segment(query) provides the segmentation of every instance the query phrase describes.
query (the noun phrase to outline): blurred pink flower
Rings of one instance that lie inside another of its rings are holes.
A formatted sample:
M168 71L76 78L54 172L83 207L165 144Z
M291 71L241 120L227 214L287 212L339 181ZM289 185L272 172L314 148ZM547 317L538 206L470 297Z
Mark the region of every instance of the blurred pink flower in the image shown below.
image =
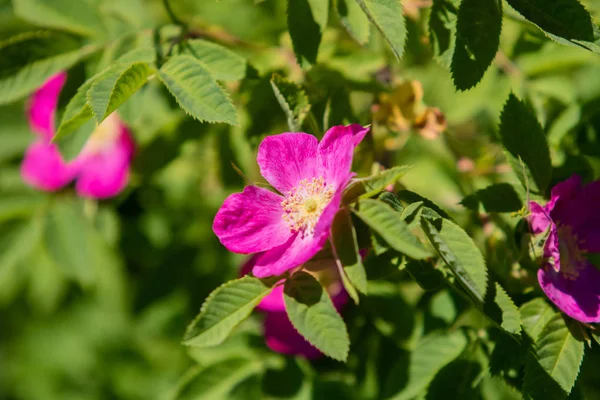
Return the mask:
M242 192L230 195L216 214L212 228L223 245L231 251L244 254L259 253L253 271L254 275L261 278L280 275L307 262L323 247L329 236L330 226L340 206L343 191L353 175L351 168L354 148L369 130L357 124L346 126L335 126L327 131L320 143L314 136L304 133L284 133L265 138L259 147L257 160L262 174L266 179L281 195L260 187L248 186Z
M580 177L576 175L552 187L551 200L543 207L535 202L530 202L531 213L529 223L534 234L549 233L544 248L544 264L538 272L538 279L541 287L552 302L567 315L581 322L590 323L600 322L600 271L587 260L585 253L600 253L600 214L597 209L600 202L600 180L583 186Z
M81 196L101 199L115 196L123 190L128 181L129 169L134 150L134 143L130 133L114 112L98 126L87 141L79 155L72 162L66 162L62 157L56 144L50 142L56 131L55 118L59 95L66 81L66 73L62 72L52 77L39 89L33 94L29 102L27 112L31 128L37 136L37 140L27 148L21 168L22 179L30 185L44 191L56 191L76 179L76 191Z
M283 295L283 279L276 286L262 301L256 308L265 313L263 328L266 344L272 351L288 355L296 355L311 359L321 358L322 353L308 342L305 338L296 331L286 313ZM348 301L348 294L344 289L339 276L335 261L335 259L305 263L306 270L316 276L326 287L336 309L340 312ZM242 265L241 275L246 275L252 270L259 256L254 254Z

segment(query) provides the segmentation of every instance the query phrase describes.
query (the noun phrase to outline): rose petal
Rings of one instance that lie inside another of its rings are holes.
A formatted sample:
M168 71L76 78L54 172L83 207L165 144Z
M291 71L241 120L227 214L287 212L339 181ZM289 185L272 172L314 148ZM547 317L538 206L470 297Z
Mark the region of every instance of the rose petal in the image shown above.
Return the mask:
M213 230L223 245L231 251L245 254L266 251L286 243L292 234L288 226L282 218L283 212L281 205L282 197L266 189L248 185L243 192L230 195L216 214L213 225Z
M357 129L355 124L350 126L335 126L328 130L319 144L318 149L319 164L326 183L334 186L336 190L342 190L353 175L351 170L355 141L362 138L366 132Z
M272 291L265 297L264 297L256 308L263 311L274 311L278 312L285 311L285 306L283 298L283 287L284 279L278 282L279 285L274 287ZM249 257L242 267L240 271L240 276L243 276L251 272L255 264L256 264L256 260L260 257L261 253L255 254Z
M117 196L127 185L129 174L129 169L135 146L132 138L128 130L120 123L117 128L121 130L117 139L113 144L98 152L88 152L84 149L75 161L79 168L79 172L76 184L76 190L80 196L101 199Z
M30 145L26 152L21 167L21 175L24 181L30 185L39 189L47 191L55 191L67 185L74 177L77 171L75 166L64 161L56 145L52 144L47 144L39 140Z
M540 285L550 300L562 311L569 316L579 321L586 323L595 323L600 322L600 272L592 264L587 264L584 268L578 271L580 275L577 279L572 280L564 277L561 273L548 266L538 271L538 278Z
M276 189L283 194L286 193L298 185L299 181L303 179L316 177L317 153L318 140L314 136L304 133L283 133L278 135L272 136L265 138L259 146L257 160L262 176Z
M545 232L552 221L551 220L550 216L544 207L533 201L532 200L529 204L531 214L528 218L529 223L531 227L532 233L539 234Z
M67 76L65 72L61 72L48 79L30 98L27 112L30 126L33 131L38 134L48 142L53 136L55 132L55 115L60 93L66 81Z
M253 269L253 274L257 277L261 278L280 275L305 263L323 248L329 236L329 231L335 215L338 211L341 200L341 193L336 193L330 202L325 208L315 228L314 234L303 236L297 233L293 236L285 243L262 254L258 259Z

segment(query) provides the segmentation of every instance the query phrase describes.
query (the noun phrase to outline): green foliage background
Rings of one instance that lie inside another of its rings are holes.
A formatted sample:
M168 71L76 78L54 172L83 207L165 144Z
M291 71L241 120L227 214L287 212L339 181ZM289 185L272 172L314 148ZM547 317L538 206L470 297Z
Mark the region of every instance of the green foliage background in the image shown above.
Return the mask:
M400 0L0 0L0 399L437 399L600 398L598 371L600 353L595 331L560 316L539 290L522 217L527 199L543 199L551 186L577 172L588 181L600 178L600 28L600 2L591 0L434 0L415 18L403 16ZM373 242L373 251L364 261L367 282L354 280L361 301L343 311L351 346L346 364L326 358L311 362L269 352L261 336L261 314L250 316L216 347L182 346L186 328L212 289L238 276L244 257L226 252L211 230L213 217L226 196L247 184L236 168L253 181L261 181L254 155L262 137L291 130L321 135L330 126L344 123L372 124L373 135L358 148L355 165L360 178L371 175L374 160L387 167L410 165L367 182L362 197L376 197L388 182L399 178L398 193L365 201L352 218L361 240ZM48 195L25 186L19 174L20 158L33 139L24 114L27 97L51 75L65 69L70 75L61 97L56 141L67 159L76 155L96 124L116 110L133 131L138 146L129 188L115 199L98 203L77 198L71 189ZM438 139L426 140L415 131L397 133L373 120L372 105L404 79L422 82L425 104L441 109L449 127ZM394 149L385 144L390 138L404 143ZM419 231L421 246L409 232Z

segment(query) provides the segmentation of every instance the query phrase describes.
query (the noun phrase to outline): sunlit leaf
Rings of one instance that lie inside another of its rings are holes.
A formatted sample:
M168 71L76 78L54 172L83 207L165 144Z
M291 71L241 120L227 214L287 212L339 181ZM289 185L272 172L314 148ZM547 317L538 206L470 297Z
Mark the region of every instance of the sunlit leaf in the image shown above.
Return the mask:
M293 132L300 132L302 128L302 123L310 111L311 107L308 97L305 92L301 87L275 73L272 77L270 82L275 96L286 116L289 128Z
M200 61L190 55L179 55L171 58L160 68L158 75L167 88L175 98L180 106L190 115L200 121L213 122L222 122L237 126L238 120L236 111L225 91L221 88Z
M286 311L291 322L298 332L310 343L326 355L337 360L345 361L348 355L350 343L345 323L333 304L327 292L312 275L299 271L286 280L284 288L284 298Z
M19 34L0 43L0 87L0 105L9 103L26 96L39 87L49 78L57 73L67 69L94 51L96 47L92 45L82 47L78 40L66 34L48 31L36 31Z
M537 341L538 336L544 327L549 321L554 316L555 312L545 299L541 298L536 298L524 304L519 308L525 332L535 341Z
M579 373L579 368L583 360L584 350L584 342L577 340L571 333L565 322L564 317L559 313L555 313L548 321L541 331L536 341L535 360L530 362L537 362L544 372L557 383L566 393L570 393ZM535 366L528 365L527 368L524 385L526 387L538 386L538 389L545 390L541 385L543 376L541 371L537 371Z
M344 193L344 202L349 203L358 198L364 199L372 197L385 189L388 185L393 184L411 169L407 166L395 166L368 177L353 180Z
M358 3L354 0L337 0L337 10L340 21L352 37L360 44L365 44L369 41L370 27L370 21L362 10Z
M472 297L481 304L484 300L487 286L487 270L485 262L481 253L473 241L462 228L448 220L444 219L438 221L441 226L437 227L434 223L422 217L421 224L424 231L444 262L445 262L461 284Z
M211 73L216 80L233 81L243 79L246 73L246 62L245 58L223 46L201 39L194 39L186 42L183 47L184 53L191 55L198 59Z
M115 66L94 81L87 93L88 105L92 109L98 125L106 118L146 83L148 78L155 70L145 63L135 63L128 66Z
M421 259L431 256L411 232L406 224L401 218L399 213L395 211L389 206L379 201L368 199L360 201L359 208L353 210L359 218L365 222L372 230L376 232L394 249L412 258Z
M24 20L36 25L51 28L60 29L87 36L101 36L104 30L98 8L93 6L91 2L84 0L13 0L14 9L16 14Z
M183 343L188 346L207 347L217 345L223 342L234 328L242 321L249 316L252 311L271 290L273 282L262 280L249 276L244 277L225 283L213 291L204 302L198 315L192 323L188 326Z
M404 16L402 6L400 0L355 0L360 6L368 18L382 35L390 47L393 53L399 61L402 58L407 35Z

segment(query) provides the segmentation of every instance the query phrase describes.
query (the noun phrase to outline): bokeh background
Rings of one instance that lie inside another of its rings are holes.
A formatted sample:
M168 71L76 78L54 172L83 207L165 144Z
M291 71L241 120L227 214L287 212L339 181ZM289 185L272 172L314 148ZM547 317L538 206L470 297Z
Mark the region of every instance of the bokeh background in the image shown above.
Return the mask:
M436 202L466 228L484 251L491 272L516 298L525 299L535 290L535 279L529 271L513 269L515 239L509 233L519 220L509 214L479 214L460 203L463 198L492 183L515 180L496 137L501 109L511 91L531 104L546 132L552 155L555 183L577 172L588 180L600 177L600 57L590 51L556 44L506 6L499 52L480 84L467 92L456 91L449 70L431 56L427 26L430 1L403 0L409 33L405 57L398 63L374 28L363 24L344 0L334 2L327 29L323 33L316 66L305 72L297 65L287 28L286 2L277 0L171 0L173 12L190 26L194 35L227 47L248 60L243 79L223 83L237 109L240 126L201 123L186 115L155 78L117 111L132 131L137 145L129 187L116 198L100 201L78 198L72 188L49 194L25 185L18 169L26 148L35 139L25 116L27 98L0 106L0 400L17 400L286 398L307 399L383 399L404 391L407 399L418 395L407 390L409 360L423 356L415 346L424 335L440 328L448 332L461 327L483 341L433 376L420 376L431 384L427 398L520 399L506 380L487 374L495 333L465 300L444 288L425 293L404 270L389 274L390 261L374 260L369 268L371 295L358 306L351 305L343 312L353 343L348 365L323 358L312 362L271 352L263 343L260 312L244 322L224 345L211 349L188 349L179 343L206 296L218 285L237 276L245 257L227 252L211 231L213 217L226 196L241 189L245 183L232 164L254 181L262 181L255 161L257 145L264 136L288 131L286 119L269 83L274 72L303 85L312 105L314 120L305 122L305 130L319 136L331 125L354 122L372 126L372 134L358 150L355 170L363 177L382 167L412 165L400 184ZM78 86L101 67L116 38L129 31L151 42L153 29L161 25L163 38L178 32L159 0L86 0L100 14L107 33L106 48L71 68L59 107L63 108ZM37 14L23 18L36 2L0 0L0 39L50 24ZM598 345L586 357L575 393L580 397L600 398ZM439 113L427 136L415 118L429 107ZM596 20L600 20L600 1L583 1ZM346 28L367 27L366 33Z

